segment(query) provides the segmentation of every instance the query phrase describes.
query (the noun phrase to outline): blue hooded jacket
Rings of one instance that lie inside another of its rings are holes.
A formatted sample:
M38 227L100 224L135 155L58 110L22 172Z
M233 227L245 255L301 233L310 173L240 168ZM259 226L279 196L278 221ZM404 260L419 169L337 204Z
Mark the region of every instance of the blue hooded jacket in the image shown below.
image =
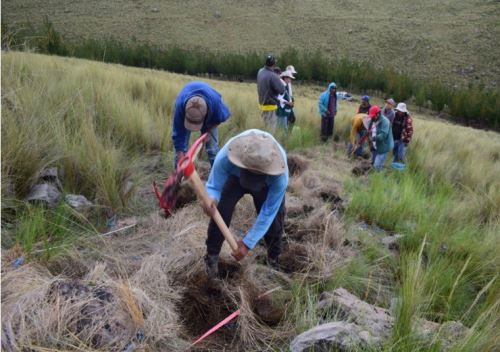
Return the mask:
M327 90L321 93L318 103L318 108L320 115L321 116L325 116L328 109L328 105L331 87L337 88L335 87L337 87L335 83L333 82L331 83L330 83ZM339 111L338 110L338 93L336 93L336 101L335 112Z
M209 129L227 120L231 115L230 111L223 101L221 95L208 84L200 81L192 81L184 86L176 98L173 121L172 136L172 140L174 145L175 151L187 151L190 135L190 131L184 127L185 111L185 104L192 96L200 96L206 101L207 107L207 114L200 132L205 133Z

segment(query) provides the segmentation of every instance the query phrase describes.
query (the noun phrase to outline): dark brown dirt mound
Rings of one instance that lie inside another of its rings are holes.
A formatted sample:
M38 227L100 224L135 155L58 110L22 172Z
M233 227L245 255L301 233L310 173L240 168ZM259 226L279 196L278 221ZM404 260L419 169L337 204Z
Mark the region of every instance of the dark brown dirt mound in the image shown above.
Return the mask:
M186 183L181 184L181 185L177 195L177 201L176 199L175 209L179 209L189 204L197 201L197 199L196 195L192 189L187 183Z
M200 336L239 308L231 298L220 282L209 280L204 272L201 272L196 275L187 283L187 287L179 307L182 319L189 339L196 338ZM217 340L231 341L237 329L233 323L221 328L215 334Z
M276 326L280 322L283 317L284 313L284 307L274 304L272 300L268 295L264 297L258 297L253 300L252 304L254 308L254 311L257 315L263 322L269 326Z
M242 303L238 291L245 292L245 298L250 303L249 307L254 314L256 319L267 326L277 326L284 315L285 308L283 304L278 304L272 300L272 295L261 296L263 288L259 287L257 282L246 277L238 264L221 261L219 264L220 280L210 280L202 269L189 278L184 284L186 288L178 308L183 321L185 338L189 341L194 340L213 327L241 307ZM236 318L215 332L196 348L206 350L219 350L230 347L230 350L246 350L241 347L238 335L239 323L239 318Z
M280 268L283 272L288 273L301 273L305 272L309 269L312 262L308 255L306 247L304 245L294 242L290 242L286 244L283 252L279 258L280 262Z
M211 167L210 163L205 161L197 161L196 164L196 169L199 175L201 180L205 181L208 180L208 177L210 173Z
M369 173L372 168L371 162L367 160L363 160L356 166L352 169L352 174L356 176L360 176Z
M62 280L53 282L48 292L47 299L54 307L54 309L62 310L71 305L74 309L78 308L78 318L73 325L65 327L70 331L83 338L91 336L91 345L96 348L100 348L111 345L117 342L117 337L130 335L133 333L133 327L130 323L130 319L125 312L122 312L114 292L111 288L100 286L91 286L77 280Z
M289 170L289 174L292 176L300 176L309 166L309 162L304 158L303 157L296 154L288 154L287 157L287 161Z

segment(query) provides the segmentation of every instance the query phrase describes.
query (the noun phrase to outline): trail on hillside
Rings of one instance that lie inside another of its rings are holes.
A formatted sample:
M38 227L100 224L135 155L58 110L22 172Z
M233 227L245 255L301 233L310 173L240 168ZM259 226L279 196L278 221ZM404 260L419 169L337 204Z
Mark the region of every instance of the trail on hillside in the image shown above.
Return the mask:
M15 269L3 264L3 294L2 345L5 350L40 347L66 349L78 346L117 350L141 346L155 349L201 349L260 350L263 346L280 345L291 339L295 330L290 321L294 282L305 282L327 276L354 255L351 246L345 246L341 214L346 204L342 190L342 176L350 166L346 161L323 162L313 150L303 155L290 155L289 160L291 177L286 199L287 210L285 243L278 272L265 265L266 249L262 244L258 245L245 260L238 264L230 255L230 249L225 244L221 255L220 269L223 279L220 283L210 282L206 275L203 260L208 219L202 213L190 191L185 189L174 215L166 219L157 211L138 220L138 226L133 230L104 237L86 238L46 267L32 262ZM237 207L231 228L234 234L241 236L249 229L255 216L251 198L244 197ZM241 315L195 347L188 344L237 309L241 309ZM155 197L147 184L142 196ZM206 170L200 173L207 176Z

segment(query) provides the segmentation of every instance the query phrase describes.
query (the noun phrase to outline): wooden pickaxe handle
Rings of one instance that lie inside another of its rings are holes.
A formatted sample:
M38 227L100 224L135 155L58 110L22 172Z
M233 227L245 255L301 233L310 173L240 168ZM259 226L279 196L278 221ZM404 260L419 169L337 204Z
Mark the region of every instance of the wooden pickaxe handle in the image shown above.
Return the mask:
M210 199L200 178L198 174L195 169L186 177L190 185L195 192L199 200L203 202L207 207L210 205ZM230 246L233 251L238 251L238 245L232 233L227 226L216 207L215 211L212 217Z

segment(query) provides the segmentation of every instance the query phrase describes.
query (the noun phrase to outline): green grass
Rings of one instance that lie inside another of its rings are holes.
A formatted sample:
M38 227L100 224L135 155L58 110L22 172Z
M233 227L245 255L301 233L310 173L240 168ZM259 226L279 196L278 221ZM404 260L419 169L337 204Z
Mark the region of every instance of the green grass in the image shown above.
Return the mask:
M447 118L468 125L499 130L500 126L500 91L496 89L486 89L483 84L474 84L470 82L467 87L458 88L432 78L424 81L415 80L415 76L386 67L378 67L372 63L352 61L330 57L317 50L312 54L306 51L289 48L280 51L278 61L292 62L301 75L296 77L304 81L326 82L335 81L340 88L394 97L396 101L416 103L420 107L426 107L444 113ZM156 45L132 42L121 42L111 37L99 40L89 38L82 42L68 42L55 29L52 23L46 18L40 27L36 28L31 24L8 25L2 22L2 47L9 49L16 49L32 50L46 54L67 56L137 67L154 68L183 74L202 75L211 75L236 80L254 80L258 70L262 67L262 56L252 52L237 53L229 52L222 55L198 48L189 50L176 47L162 48ZM153 85L146 85L146 89L140 85L133 85L132 90L133 101L141 98Z
M500 286L499 279L500 188L498 178L500 171L500 139L498 134L452 125L412 111L415 121L415 137L409 148L409 168L403 173L388 170L359 179L348 178L345 184L350 200L346 213L349 235L359 241L359 255L337 270L333 276L314 282L295 282L288 318L302 330L318 323L315 305L322 290L344 287L367 301L387 308L393 295L399 298L396 329L393 340L383 349L389 351L407 351L437 347L422 346L416 337L411 322L420 317L439 322L458 319L471 328L471 333L458 343L455 350L477 351L495 347L494 326L498 325ZM96 232L85 220L77 217L64 205L53 211L25 205L22 201L40 170L48 166L59 166L65 171L61 178L65 191L84 194L101 209L123 214L133 206L141 209L141 202L132 202L135 184L128 183L150 175L144 166L149 155L161 155L161 165L170 165L171 155L170 129L172 104L178 91L192 77L79 60L24 53L7 52L2 54L2 225L10 225L10 244L18 242L26 253L49 250L72 240L71 235ZM208 81L223 95L233 114L231 120L220 127L221 144L235 134L248 128L264 128L257 107L255 84ZM278 138L288 150L313 146L318 143L319 119L316 110L319 88L297 84L294 88L296 99L297 130L291 135L277 134ZM385 229L403 234L400 257L393 258L374 238L355 228L360 220L376 224ZM342 102L336 122L336 134L345 141L356 104ZM337 172L326 165L325 172ZM166 177L169 168L160 172ZM338 151L334 158L343 158Z
M19 212L16 225L14 229L12 238L2 239L4 241L18 244L26 255L30 258L34 256L42 257L47 261L62 251L66 245L70 245L77 237L97 232L90 223L80 214L75 211L65 204L61 203L54 209L48 209L42 206L26 204Z
M2 1L2 22L23 23L28 19L38 26L47 15L65 37L78 43L87 38L103 39L112 36L124 43L132 42L145 43L166 47L178 46L189 49L198 48L224 55L229 52L281 52L284 48L292 47L312 53L317 49L329 56L373 63L378 67L390 67L424 79L437 78L442 81L466 85L470 82L500 83L498 59L500 55L497 39L500 35L498 19L500 9L495 1L459 1L445 0L438 3L431 0L418 1L376 0L335 1L319 0L304 2L274 1L240 1L231 3L221 0L206 2L192 2L137 0L103 3L93 1L75 4L57 0L41 3L35 0L15 1ZM294 63L283 61L282 66Z

